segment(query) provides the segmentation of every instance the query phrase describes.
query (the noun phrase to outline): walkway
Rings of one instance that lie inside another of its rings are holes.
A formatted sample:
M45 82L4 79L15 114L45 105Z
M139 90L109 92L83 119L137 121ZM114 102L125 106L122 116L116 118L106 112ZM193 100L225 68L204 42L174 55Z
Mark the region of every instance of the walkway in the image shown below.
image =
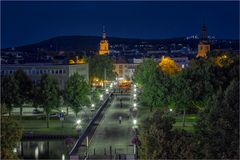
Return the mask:
M130 146L131 144L131 138L130 131L132 123L131 116L129 119L129 110L130 100L129 96L118 96L113 98L113 100L110 106L106 111L103 118L95 132L93 137L90 141L89 152L88 152L90 156L95 154L96 155L102 155L106 154L109 155L111 151L112 155L117 154L132 154L133 150L132 146ZM119 116L121 116L122 120L121 124L119 124ZM120 99L122 99L122 108L121 106Z

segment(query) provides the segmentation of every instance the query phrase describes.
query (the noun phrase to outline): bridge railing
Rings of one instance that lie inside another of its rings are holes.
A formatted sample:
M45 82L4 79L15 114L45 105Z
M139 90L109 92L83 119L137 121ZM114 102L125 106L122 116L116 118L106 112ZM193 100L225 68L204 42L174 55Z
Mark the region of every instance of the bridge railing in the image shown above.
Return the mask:
M79 137L77 141L69 153L70 156L78 154L77 153L79 148L83 142L90 132L95 122L98 118L103 109L105 108L108 102L110 97L112 97L112 93L110 93L100 106L95 114L91 120L88 124L86 129L84 131Z

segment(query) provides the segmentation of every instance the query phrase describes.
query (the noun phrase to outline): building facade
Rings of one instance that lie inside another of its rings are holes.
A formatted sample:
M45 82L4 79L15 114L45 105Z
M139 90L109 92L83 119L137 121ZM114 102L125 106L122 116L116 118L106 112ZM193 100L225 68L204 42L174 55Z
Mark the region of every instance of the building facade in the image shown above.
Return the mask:
M89 82L89 68L88 64L84 64L66 65L46 64L45 63L43 64L33 63L35 64L24 64L18 65L20 64L14 64L2 65L1 68L1 76L10 75L14 75L14 74L18 69L22 69L31 79L34 85L40 82L42 75L47 74L52 75L54 78L58 83L60 89L63 90L69 77L75 73L77 73L85 77L86 81Z

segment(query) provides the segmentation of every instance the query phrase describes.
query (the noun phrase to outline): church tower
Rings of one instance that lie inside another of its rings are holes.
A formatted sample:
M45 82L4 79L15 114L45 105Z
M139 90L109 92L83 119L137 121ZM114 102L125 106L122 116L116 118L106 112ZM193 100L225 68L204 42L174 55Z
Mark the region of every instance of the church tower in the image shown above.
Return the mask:
M109 53L109 47L108 40L106 38L105 28L103 25L103 31L102 40L100 42L100 46L98 54L101 55L108 55Z
M207 38L207 28L203 22L203 24L201 30L202 32L202 36L200 41L198 45L198 50L197 57L205 57L203 58L207 57L207 52L211 51L210 50L210 45Z

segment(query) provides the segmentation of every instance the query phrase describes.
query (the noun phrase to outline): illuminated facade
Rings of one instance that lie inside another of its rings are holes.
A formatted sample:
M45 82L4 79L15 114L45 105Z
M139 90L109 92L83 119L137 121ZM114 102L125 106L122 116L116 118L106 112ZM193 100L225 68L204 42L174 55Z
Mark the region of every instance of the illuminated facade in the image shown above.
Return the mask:
M109 44L107 39L106 38L106 34L104 29L103 27L103 31L102 40L100 42L100 46L98 54L101 55L108 55L109 53Z
M197 57L207 57L207 52L211 51L210 50L210 45L208 41L207 40L207 29L205 25L203 25L202 28L202 37L198 45L198 50Z

